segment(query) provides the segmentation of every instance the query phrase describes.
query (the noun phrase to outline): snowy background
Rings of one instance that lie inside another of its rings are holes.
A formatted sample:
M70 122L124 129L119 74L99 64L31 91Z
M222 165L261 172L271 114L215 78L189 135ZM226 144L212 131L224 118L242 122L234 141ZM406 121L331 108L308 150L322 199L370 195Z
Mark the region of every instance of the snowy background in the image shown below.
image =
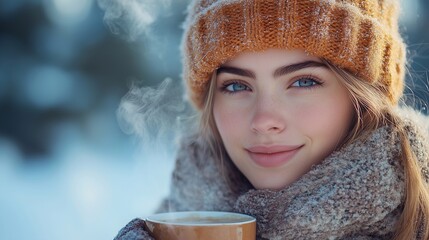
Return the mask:
M176 117L184 112L181 105L148 116L145 108L133 115L136 105L141 104L140 91L148 92L152 86L172 98L159 100L169 106L180 98L180 74L179 43L187 0L161 1L151 0L1 0L0 5L0 239L10 240L21 239L112 239L120 228L134 217L143 217L153 212L161 200L167 193L174 157L173 131L165 126L175 126ZM410 47L409 55L413 57L411 72L415 87L409 90L427 102L428 97L429 39L429 0L403 0L402 31L408 34L406 41ZM143 120L147 120L147 125L140 123L134 126L130 124ZM166 86L158 86L167 77ZM126 102L118 112L121 101ZM423 103L418 105L427 112Z

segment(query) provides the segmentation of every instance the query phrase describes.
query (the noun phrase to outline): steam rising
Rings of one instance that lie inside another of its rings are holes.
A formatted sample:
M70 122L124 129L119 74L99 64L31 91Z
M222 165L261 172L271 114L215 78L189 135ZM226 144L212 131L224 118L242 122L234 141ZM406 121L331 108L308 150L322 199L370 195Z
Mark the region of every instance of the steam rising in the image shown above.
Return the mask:
M183 94L181 85L171 79L167 78L156 88L144 86L145 82L134 82L130 88L129 92L122 98L120 105L117 111L117 116L120 127L125 133L136 136L142 142L143 150L150 152L155 152L161 150L172 150L166 148L174 145L172 141L181 129L182 123L179 119L186 119L190 114L190 108L182 98ZM156 49L156 54L160 55L163 50L174 45L179 43L177 38L177 43L173 41L173 37L159 34L163 31L155 28L160 24L159 18L165 17L172 13L170 7L173 2L170 0L98 0L99 7L105 12L104 19L105 22L113 33L125 38L130 41L134 41L143 36L145 44L149 46L144 54L148 57L151 53L151 49ZM170 61L171 64L175 64L171 60L174 56L170 56L168 59L164 59L163 63ZM170 49L169 54L176 53ZM156 56L152 59L160 58L160 56ZM174 68L170 66L170 70Z
M182 89L178 84L174 84L171 78L167 78L156 88L140 86L139 83L133 83L129 91L122 99L117 112L120 128L126 133L136 135L143 143L143 147L147 150L154 147L158 148L160 147L166 150L174 145L172 141L182 128L187 127L184 120L188 119L191 115L191 108L183 99Z
M104 20L113 33L126 37L128 40L133 41L143 34L146 36L150 36L150 25L153 24L160 13L171 5L171 0L98 0L99 7L105 11Z

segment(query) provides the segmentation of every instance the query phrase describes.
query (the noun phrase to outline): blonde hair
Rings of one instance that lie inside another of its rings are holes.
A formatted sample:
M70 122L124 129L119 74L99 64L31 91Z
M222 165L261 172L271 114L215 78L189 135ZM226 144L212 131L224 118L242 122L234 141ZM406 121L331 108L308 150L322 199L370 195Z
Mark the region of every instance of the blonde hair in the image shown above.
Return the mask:
M233 191L238 193L243 192L248 189L251 185L247 179L238 169L233 163L230 159L225 149L216 125L213 115L213 107L214 95L216 87L216 75L217 77L216 70L212 75L209 84L207 84L204 94L204 106L203 106L200 124L200 131L201 135L207 143L210 150L214 156L214 159L219 160L216 162L221 172L224 179L228 185Z
M394 108L383 92L383 86L369 83L358 78L352 74L322 59L322 62L326 64L342 81L341 82L349 91L350 98L354 106L355 112L354 125L339 147L349 144L359 139L364 139L374 130L384 125L389 124L393 126L395 130L399 135L401 147L401 154L400 159L404 168L405 180L405 200L401 216L396 227L395 236L394 240L423 239L429 239L429 188L422 175L420 166L410 144L406 130L402 121L395 113ZM213 116L213 105L214 93L216 89L216 70L212 75L211 81L206 87L204 94L204 104L201 117L200 131L208 143L211 150L218 162L221 170L230 187L234 190L240 189L240 183L246 183L246 178L237 170L235 166L229 158L224 147Z
M408 137L407 130L403 122L395 112L392 106L383 94L383 86L372 84L361 80L344 70L326 61L323 62L338 76L349 91L351 99L356 111L357 120L354 128L345 139L349 143L357 139L365 137L378 127L388 124L392 125L394 129L399 135L401 147L401 154L400 159L404 168L405 180L405 198L404 207L395 232L395 240L418 239L429 239L429 187L424 179L417 159L413 151Z

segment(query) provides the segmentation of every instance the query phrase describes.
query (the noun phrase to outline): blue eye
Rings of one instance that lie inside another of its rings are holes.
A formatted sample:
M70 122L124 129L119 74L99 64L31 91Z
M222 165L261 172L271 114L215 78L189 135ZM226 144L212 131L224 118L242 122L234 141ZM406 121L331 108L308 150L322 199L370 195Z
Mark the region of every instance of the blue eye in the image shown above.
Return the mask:
M304 77L294 82L291 86L294 87L312 87L318 85L322 84L321 83L309 77Z
M226 92L234 93L237 92L250 90L250 88L244 84L237 82L232 82L234 83L229 83L224 85L223 90Z

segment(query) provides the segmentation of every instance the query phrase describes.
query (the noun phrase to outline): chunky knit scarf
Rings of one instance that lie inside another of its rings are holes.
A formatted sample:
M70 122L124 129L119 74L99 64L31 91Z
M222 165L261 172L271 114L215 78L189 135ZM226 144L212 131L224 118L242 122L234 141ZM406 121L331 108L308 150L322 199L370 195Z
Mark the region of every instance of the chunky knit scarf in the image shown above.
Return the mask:
M245 193L238 193L231 190L216 166L206 147L197 138L190 138L184 141L176 162L176 166L172 178L172 186L169 198L164 201L159 211L205 210L219 210L245 213L257 217L257 239L391 239L394 232L394 227L401 213L404 200L404 179L403 168L398 157L401 151L398 134L389 125L376 130L365 140L355 142L333 153L320 164L315 166L292 185L280 191L244 189ZM401 110L413 150L418 158L423 174L428 182L429 170L429 120L410 111ZM128 226L119 233L125 236L139 229Z

